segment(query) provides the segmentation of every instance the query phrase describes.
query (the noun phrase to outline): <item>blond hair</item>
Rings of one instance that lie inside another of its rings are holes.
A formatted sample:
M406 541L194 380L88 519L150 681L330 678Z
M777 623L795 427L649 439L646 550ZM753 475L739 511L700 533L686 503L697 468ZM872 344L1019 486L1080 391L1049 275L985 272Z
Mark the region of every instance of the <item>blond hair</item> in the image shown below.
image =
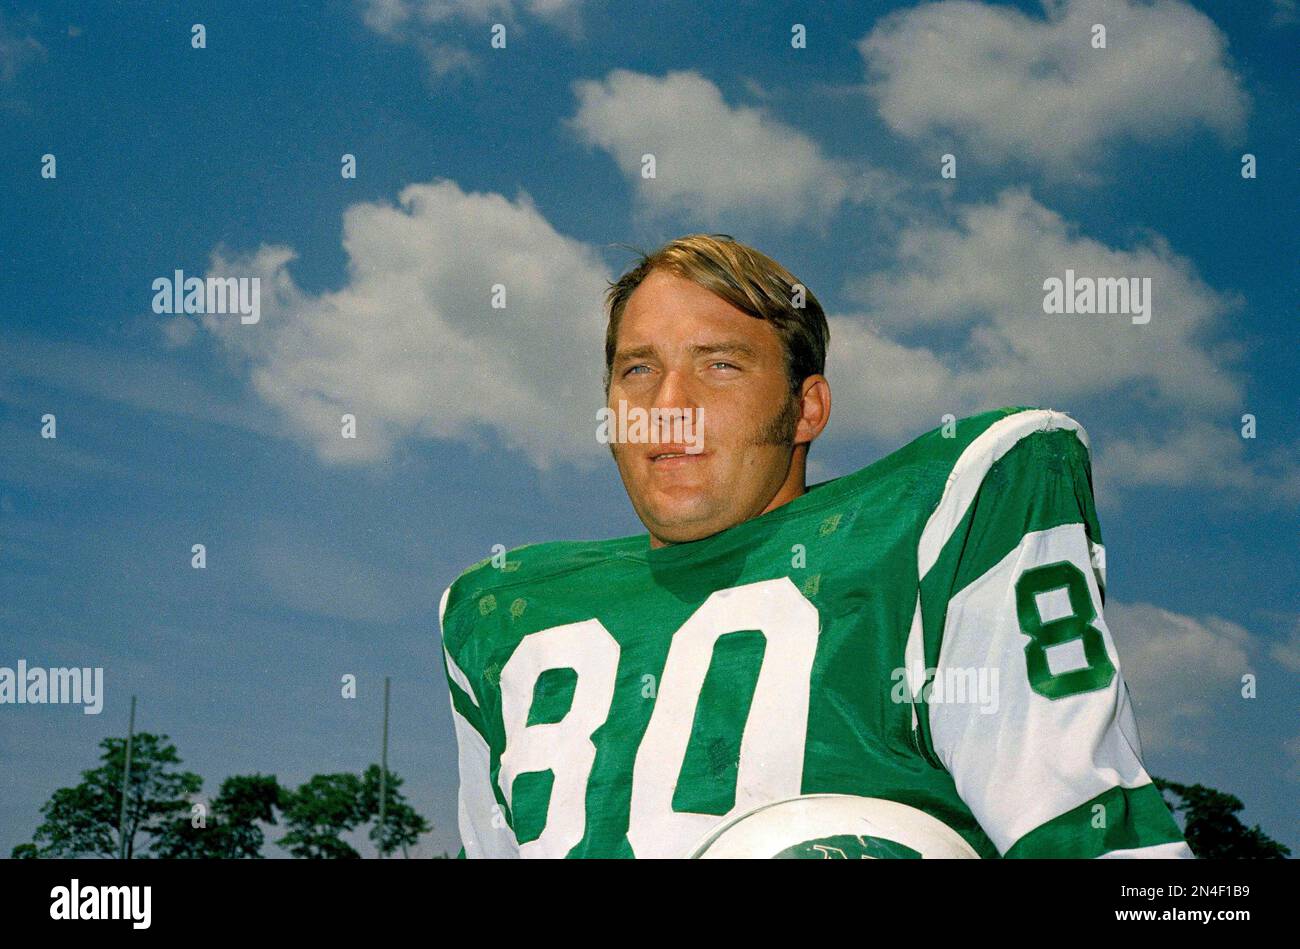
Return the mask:
M649 254L632 247L641 256L635 265L609 286L606 296L608 319L605 344L605 389L609 390L619 328L628 300L633 292L652 271L663 270L685 278L710 291L743 312L772 324L783 342L791 393L796 393L809 375L823 374L830 333L823 309L814 294L778 263L757 250L739 242L725 234L693 234L675 239ZM803 306L795 306L796 286L802 289Z

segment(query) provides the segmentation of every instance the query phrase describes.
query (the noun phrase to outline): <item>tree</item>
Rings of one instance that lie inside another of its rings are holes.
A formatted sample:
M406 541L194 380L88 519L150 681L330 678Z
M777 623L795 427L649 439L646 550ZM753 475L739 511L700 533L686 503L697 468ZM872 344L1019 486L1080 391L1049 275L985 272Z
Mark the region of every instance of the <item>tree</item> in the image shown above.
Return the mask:
M83 772L80 785L57 789L40 810L44 819L34 834L33 843L14 848L13 857L119 857L121 850L122 787L126 739L108 737L100 741L102 766ZM199 791L202 779L194 773L173 770L181 761L167 736L141 732L133 737L129 795L125 823L126 857L137 856L137 839L141 834L148 839L140 851L147 853L180 813L189 811L188 795Z
M361 856L353 847L341 839L339 834L353 829L367 818L362 800L363 786L361 779L351 772L314 776L295 791L282 791L280 805L289 833L278 841L295 857L315 859L355 859Z
M211 801L210 811L202 826L196 826L192 815L176 818L153 849L158 857L178 859L257 859L262 857L264 835L260 824L276 824L275 810L281 799L282 791L275 776L255 775L229 777L223 782L216 797Z
M380 767L372 764L362 776L349 773L316 775L294 791L280 786L275 776L258 774L228 777L199 821L189 796L199 792L203 781L197 774L175 770L181 761L167 736L143 732L134 735L126 826L127 856L169 859L260 859L265 840L262 824L277 824L277 810L289 832L278 841L296 858L357 859L360 854L340 836L374 820L369 837L385 854L401 848L403 855L432 826L407 803L400 791L402 779L389 770L386 777L384 828L377 826ZM31 842L15 846L12 858L120 856L120 826L125 740L108 737L100 742L102 766L83 773L80 785L57 789L41 810L44 819Z
M416 844L420 834L429 832L432 828L428 821L410 806L398 789L403 782L394 772L388 770L385 785L385 811L383 828L378 825L380 773L380 765L370 765L363 776L363 809L367 818L376 821L368 836L384 855L400 848L404 857L408 855L407 848Z
M403 780L390 770L387 774L385 798L385 816L382 838L377 821L378 815L380 767L372 764L361 777L350 773L316 775L295 791L283 792L280 806L289 832L278 842L297 858L356 859L361 855L340 836L370 821L376 822L369 832L370 839L386 854L400 848L405 855L421 834L431 830L431 825L408 804L399 789Z
M1184 835L1194 854L1200 858L1229 859L1282 859L1290 855L1290 849L1267 836L1257 824L1247 829L1235 815L1245 807L1237 797L1197 784L1187 786L1153 776L1153 782L1162 793L1171 792L1178 798L1173 804L1166 801L1175 813L1183 813L1185 817Z

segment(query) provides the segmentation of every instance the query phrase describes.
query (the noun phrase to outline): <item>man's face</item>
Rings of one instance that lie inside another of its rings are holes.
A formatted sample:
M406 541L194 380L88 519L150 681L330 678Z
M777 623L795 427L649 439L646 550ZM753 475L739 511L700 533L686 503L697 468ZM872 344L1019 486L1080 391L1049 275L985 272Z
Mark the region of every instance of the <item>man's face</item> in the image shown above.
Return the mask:
M744 313L699 285L667 272L653 271L629 297L619 330L607 402L616 413L621 399L631 409L702 410L702 452L662 458L673 446L663 442L670 436L660 429L659 442L612 444L612 450L631 503L657 546L703 538L767 511L791 478L792 447L800 408L791 398L782 343L773 325Z

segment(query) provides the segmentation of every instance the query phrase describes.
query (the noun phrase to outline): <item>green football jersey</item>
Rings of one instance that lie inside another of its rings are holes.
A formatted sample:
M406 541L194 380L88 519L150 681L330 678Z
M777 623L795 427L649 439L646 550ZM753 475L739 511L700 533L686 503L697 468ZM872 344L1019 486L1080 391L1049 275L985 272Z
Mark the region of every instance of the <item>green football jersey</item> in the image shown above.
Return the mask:
M459 823L465 857L681 857L725 818L799 794L837 793L889 799L921 809L952 827L982 856L1191 856L1144 766L1129 697L1104 618L1104 550L1093 504L1087 436L1070 416L1046 409L1008 408L952 422L855 473L817 485L785 505L702 540L652 549L647 536L527 545L468 569L444 592L440 609L445 663L459 753Z

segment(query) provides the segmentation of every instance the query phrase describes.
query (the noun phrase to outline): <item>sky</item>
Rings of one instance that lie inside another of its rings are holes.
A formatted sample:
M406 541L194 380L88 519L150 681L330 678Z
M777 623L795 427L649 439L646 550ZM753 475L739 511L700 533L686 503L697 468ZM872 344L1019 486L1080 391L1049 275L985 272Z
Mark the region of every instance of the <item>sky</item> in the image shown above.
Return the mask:
M832 422L810 457L813 482L855 471L943 421L1003 405L1038 405L1070 412L1088 431L1108 569L1107 617L1136 706L1149 771L1240 796L1246 820L1298 851L1300 614L1295 551L1300 489L1296 299L1296 3L1075 0L1013 3L594 3L571 0L371 0L314 4L96 4L2 0L0 29L0 665L103 667L106 699L98 716L69 705L0 705L0 855L32 837L43 801L97 763L100 739L125 734L130 696L138 697L137 729L167 733L210 795L227 775L270 772L294 787L315 773L361 770L379 758L383 677L392 677L390 766L433 828L412 855L456 853L454 739L439 657L437 598L459 572L500 545L620 536L642 531L594 425L602 395L603 291L644 250L691 232L727 233L780 261L819 297L831 324ZM1066 273L1151 277L1151 315L1044 313L1042 281ZM260 317L155 313L153 282L175 273L259 277ZM341 414L356 415L357 438L340 438ZM341 696L343 676L357 676L357 698ZM206 567L191 567L193 544L205 545Z

